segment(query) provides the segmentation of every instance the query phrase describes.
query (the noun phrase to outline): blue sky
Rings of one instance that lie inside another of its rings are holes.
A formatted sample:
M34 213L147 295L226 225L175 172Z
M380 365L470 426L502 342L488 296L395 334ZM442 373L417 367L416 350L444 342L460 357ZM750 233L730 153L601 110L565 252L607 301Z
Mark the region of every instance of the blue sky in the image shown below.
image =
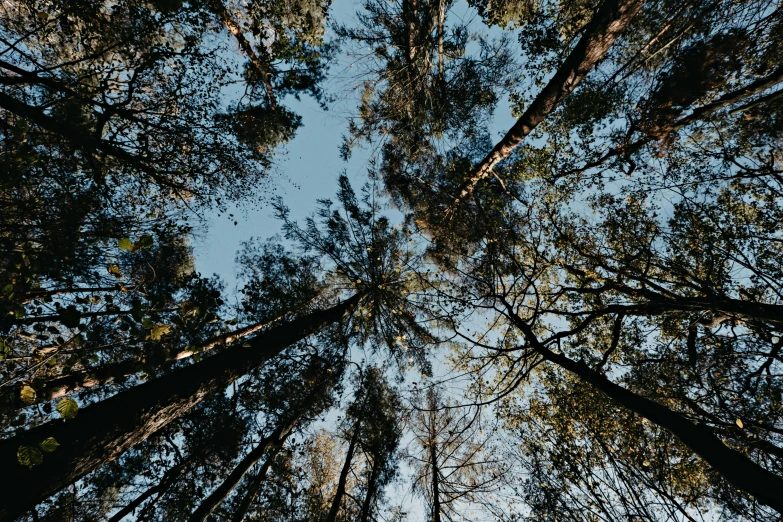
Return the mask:
M339 147L347 130L347 118L355 108L354 98L347 90L351 88L354 69L350 69L350 59L343 51L330 69L330 77L324 87L328 93L336 96L340 101L327 111L322 110L315 101L305 96L299 101L289 97L285 104L301 116L303 124L292 141L278 151L272 172L271 193L282 197L290 209L292 218L300 220L315 211L318 199L335 197L338 177L344 170L357 190L366 181L368 163L372 154L370 150L356 150L347 162L340 158ZM243 208L228 210L235 216L229 219L226 214L219 216L215 213L205 215L205 228L193 236L193 243L197 270L204 275L218 274L227 284L227 290L230 295L238 283L234 257L242 242L252 237L266 238L280 231L279 223L272 217L272 208L261 205L253 206L247 205ZM349 24L360 4L348 0L333 1L330 19ZM505 99L501 101L492 126L493 134L498 138L515 123ZM459 2L452 8L450 17L475 20L475 12L464 2ZM248 197L252 195L254 187L248 187Z

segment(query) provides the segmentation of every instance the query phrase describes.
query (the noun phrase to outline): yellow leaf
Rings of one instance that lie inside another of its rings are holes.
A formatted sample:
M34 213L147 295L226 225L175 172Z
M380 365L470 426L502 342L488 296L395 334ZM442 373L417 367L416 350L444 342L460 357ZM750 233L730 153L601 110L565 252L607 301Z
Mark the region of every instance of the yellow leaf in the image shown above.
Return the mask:
M741 419L737 418L735 422L737 426L741 429L744 428L744 425Z
M34 403L36 396L36 392L31 386L26 385L21 388L20 394L20 398L23 403L28 405Z

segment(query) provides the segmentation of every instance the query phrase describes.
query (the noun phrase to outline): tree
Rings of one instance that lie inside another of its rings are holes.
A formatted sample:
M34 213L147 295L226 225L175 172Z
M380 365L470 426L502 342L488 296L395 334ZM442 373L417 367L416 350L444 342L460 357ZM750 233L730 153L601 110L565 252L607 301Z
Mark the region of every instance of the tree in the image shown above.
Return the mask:
M489 456L490 444L489 437L484 437L481 415L479 409L458 405L443 399L439 390L430 386L416 405L412 415L412 430L415 438L413 452L409 457L415 469L414 489L426 499L429 519L434 522L453 520L464 509L467 503L476 504L479 498L496 490L505 470L502 462Z
M346 436L349 442L328 513L325 519L327 522L354 519L366 522L371 516L384 488L395 476L396 449L401 435L399 424L400 403L397 394L388 384L380 369L373 367L363 369L356 384L353 403L346 409L345 423ZM364 472L352 474L361 476L364 483L360 486L354 485L354 493L360 494L363 489L363 498L350 498L357 504L359 509L348 509L344 504L348 495L346 490L349 474L357 467L356 458L363 452L366 461Z

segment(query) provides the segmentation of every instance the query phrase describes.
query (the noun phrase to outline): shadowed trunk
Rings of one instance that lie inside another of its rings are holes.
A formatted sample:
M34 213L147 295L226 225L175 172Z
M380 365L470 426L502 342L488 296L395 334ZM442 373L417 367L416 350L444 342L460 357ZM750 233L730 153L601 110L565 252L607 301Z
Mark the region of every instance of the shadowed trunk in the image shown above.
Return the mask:
M64 375L56 377L36 386L36 395L34 401L28 404L41 403L83 390L108 383L119 377L127 378L137 374L143 370L143 365L137 360L131 359L117 363ZM258 332L264 328L273 324L285 317L289 313L285 313L271 320L245 327L216 337L200 346L200 354L216 347L228 344ZM184 350L168 357L162 362L172 362L188 358L195 354L195 350ZM3 388L0 394L0 399L12 391L17 400L25 383L21 382L15 386ZM17 407L29 405L18 402Z
M287 415L288 420L281 420L279 426L268 436L262 439L255 448L244 457L220 485L201 503L188 520L192 522L203 522L222 503L241 481L250 469L268 452L272 451L272 455L267 458L264 467L267 468L284 443L286 439L321 393L336 381L327 379L315 387L297 406L294 411ZM267 471L263 467L256 480L250 491L257 491ZM255 494L249 497L251 502ZM244 508L245 513L249 505L248 501L248 506Z
M0 521L12 520L63 488L116 458L201 402L205 397L224 388L233 381L281 352L286 348L342 318L361 301L363 294L357 294L346 301L328 309L314 312L261 333L251 340L249 348L236 347L202 361L116 395L82 410L75 419L51 421L0 442L0 468L16 478L0 490ZM22 446L36 446L47 437L54 437L60 445L54 453L44 455L43 464L27 469L17 461L17 451Z
M290 432L280 438L274 443L268 456L258 473L253 479L251 484L242 500L239 504L235 513L231 520L233 522L243 522L246 516L252 502L257 495L263 484L268 471L282 448Z
M201 503L188 520L192 522L203 522L225 499L236 487L252 467L271 449L277 445L281 446L299 420L305 408L303 408L293 420L282 424L268 436L261 440L253 450L246 455L222 483ZM260 474L259 478L263 477L266 473ZM269 461L274 457L270 456Z
M359 423L357 421L346 455L344 463L338 481L337 487L326 522L336 522L337 517L341 505L342 499L345 495L348 474L350 469L358 440L360 429Z
M141 494L107 520L107 522L119 522L124 518L129 515L146 500L156 494L160 495L166 491L175 480L181 471L189 462L193 460L193 455L184 461L168 470L156 485L148 489Z
M437 452L436 433L433 431L435 426L434 411L430 411L430 426L431 430L430 435L430 455L432 471L433 503L433 522L441 522L441 509L440 498L439 471L437 459Z
M361 509L360 520L359 522L369 522L369 518L373 500L374 500L376 492L376 486L378 475L379 464L376 462L372 467L371 473L368 481L367 490Z
M655 402L634 393L614 383L582 362L578 362L550 350L539 341L533 332L532 328L514 313L510 305L506 304L509 318L524 335L531 347L546 360L554 363L589 383L616 402L672 433L684 444L701 457L716 471L735 487L750 494L758 500L783 514L783 479L761 467L739 452L728 447L709 429L702 425L694 424L681 415Z
M585 29L584 33L565 61L515 124L474 170L474 174L459 191L456 202L473 192L476 184L492 175L492 170L497 163L509 157L512 152L559 104L581 81L605 55L643 4L643 0L606 0L597 11Z

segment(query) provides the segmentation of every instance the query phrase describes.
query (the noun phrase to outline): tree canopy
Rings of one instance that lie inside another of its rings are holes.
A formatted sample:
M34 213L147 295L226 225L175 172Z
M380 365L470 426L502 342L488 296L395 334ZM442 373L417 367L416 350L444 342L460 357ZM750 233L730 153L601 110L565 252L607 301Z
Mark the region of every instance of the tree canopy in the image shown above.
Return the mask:
M369 0L348 6L324 1L124 0L118 2L6 0L0 7L0 521L431 522L551 520L567 522L781 520L783 503L783 7L779 1L670 0ZM280 195L280 180L307 181L306 173L286 171L289 151L325 154L302 129L311 124L311 105L331 117L323 132L342 131L341 145L328 152L346 163L346 172L316 172L334 181L335 197ZM245 220L249 208L274 215L278 229L258 226L218 275L202 274L201 241L215 219Z

